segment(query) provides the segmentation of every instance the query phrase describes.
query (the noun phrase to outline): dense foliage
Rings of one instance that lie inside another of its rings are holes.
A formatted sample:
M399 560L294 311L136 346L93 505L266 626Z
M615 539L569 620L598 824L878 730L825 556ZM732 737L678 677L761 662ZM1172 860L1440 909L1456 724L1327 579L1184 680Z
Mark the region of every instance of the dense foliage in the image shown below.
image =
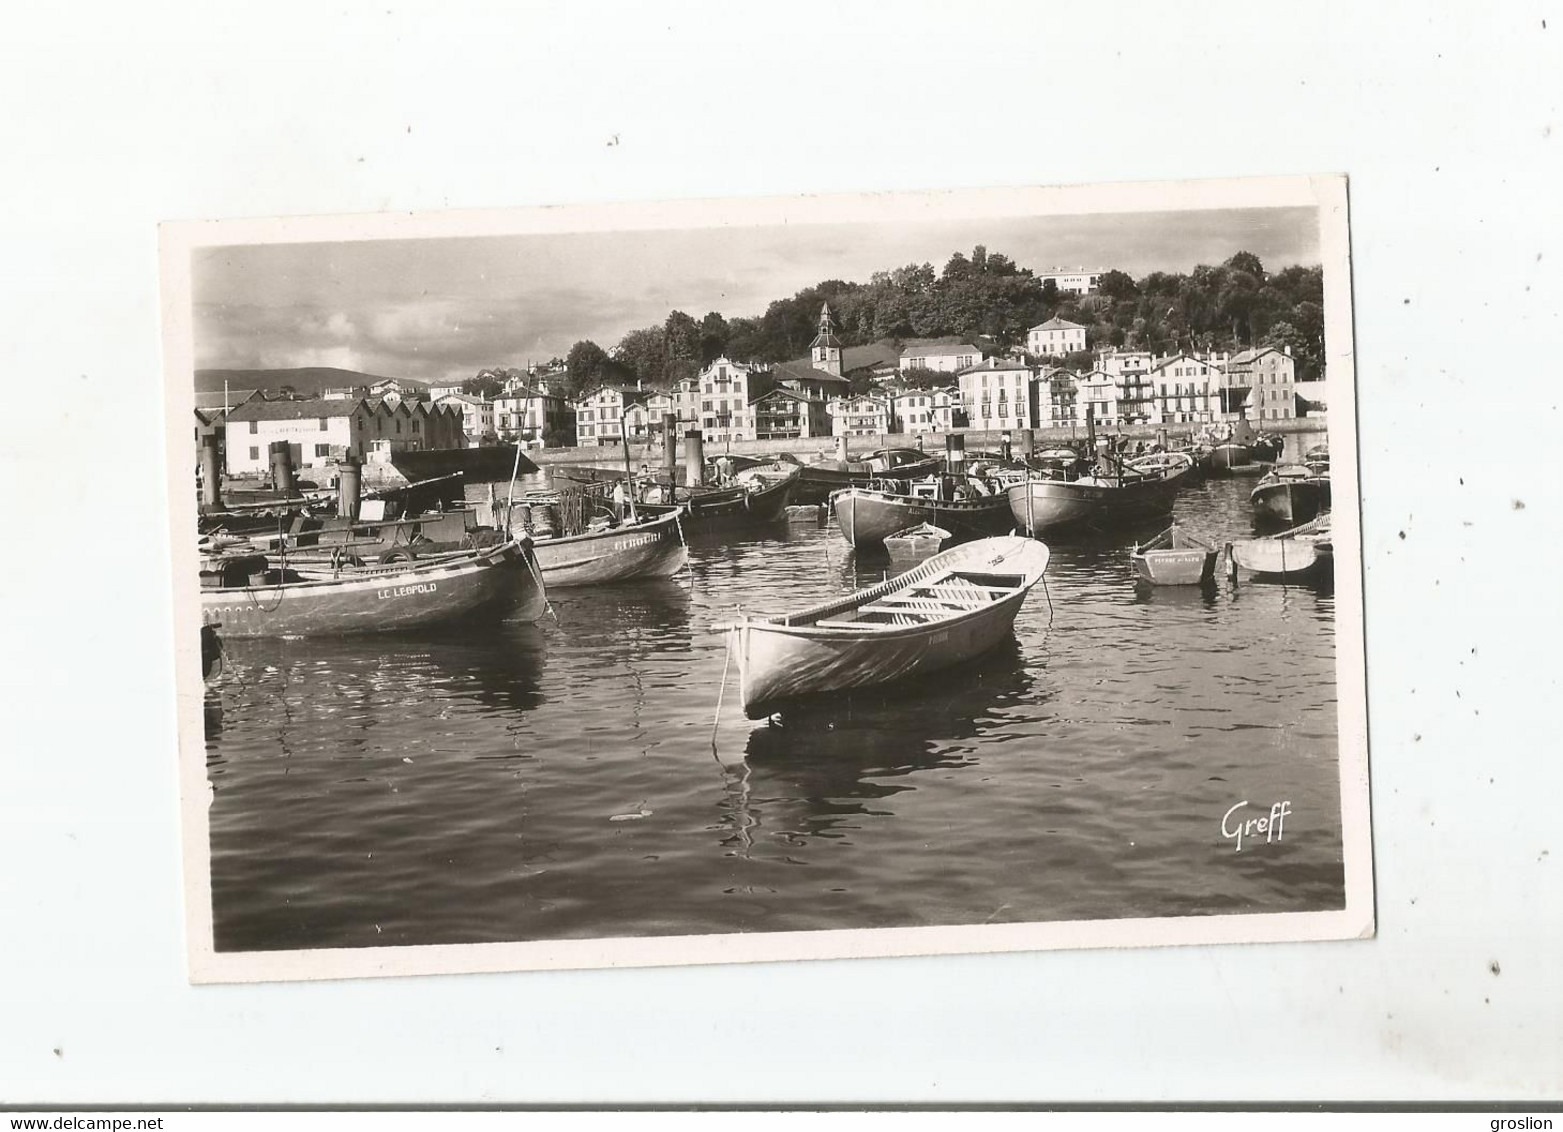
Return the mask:
M1323 352L1322 269L1295 265L1270 274L1255 255L1241 251L1219 266L1201 265L1186 273L1154 272L1138 280L1117 269L1105 272L1098 293L1082 296L1059 292L1054 283L979 245L968 256L956 252L939 272L926 262L875 273L866 284L829 279L771 303L762 316L728 318L714 310L698 320L683 311L672 311L663 324L630 331L611 351L586 340L573 345L566 360L570 394L604 381L640 381L647 386L665 386L723 354L742 361L777 362L803 357L816 332L821 303L829 302L844 346L947 336L987 340L1001 349L1023 347L1027 329L1054 316L1084 325L1091 350L1110 347L1158 352L1238 350L1263 343L1290 347L1297 358L1299 378L1319 377ZM1090 365L1090 353L1065 359L1078 369Z

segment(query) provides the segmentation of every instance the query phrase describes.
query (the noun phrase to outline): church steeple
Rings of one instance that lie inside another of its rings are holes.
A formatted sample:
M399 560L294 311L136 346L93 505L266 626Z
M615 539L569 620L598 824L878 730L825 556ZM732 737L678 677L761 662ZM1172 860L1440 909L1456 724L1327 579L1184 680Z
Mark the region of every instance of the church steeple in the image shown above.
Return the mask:
M810 361L813 367L826 371L838 377L842 376L841 345L834 333L832 315L827 301L822 306L820 315L818 332L810 347Z

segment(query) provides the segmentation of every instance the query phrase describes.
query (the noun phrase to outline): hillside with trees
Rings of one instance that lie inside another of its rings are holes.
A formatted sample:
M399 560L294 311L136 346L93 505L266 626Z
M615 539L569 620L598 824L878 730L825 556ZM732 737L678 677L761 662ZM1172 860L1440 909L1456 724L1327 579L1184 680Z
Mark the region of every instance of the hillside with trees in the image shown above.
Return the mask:
M665 386L722 354L742 361L777 362L802 357L816 332L821 303L829 302L844 346L949 336L989 339L1001 349L1023 348L1027 329L1054 316L1086 326L1090 351L1109 347L1166 354L1178 351L1233 351L1264 344L1291 347L1301 380L1320 377L1324 347L1321 267L1292 266L1270 273L1253 253L1240 252L1218 265L1201 265L1186 273L1153 272L1137 280L1121 270L1106 271L1097 294L1066 294L1007 257L978 245L969 255L954 253L940 271L925 262L876 273L866 283L826 280L770 303L762 316L728 318L714 310L698 320L684 311L673 310L662 324L633 330L610 350L589 341L576 342L566 359L571 394L603 381ZM1073 368L1088 368L1092 355L1088 351L1064 359Z

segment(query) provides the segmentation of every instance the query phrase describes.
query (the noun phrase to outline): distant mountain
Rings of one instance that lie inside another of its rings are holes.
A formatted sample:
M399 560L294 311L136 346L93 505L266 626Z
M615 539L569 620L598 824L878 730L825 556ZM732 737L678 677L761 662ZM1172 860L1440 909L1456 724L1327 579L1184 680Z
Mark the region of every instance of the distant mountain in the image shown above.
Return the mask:
M231 393L261 389L273 394L280 393L284 387L291 387L298 395L317 396L327 389L370 385L386 378L376 375L329 367L304 367L287 369L197 369L194 376L196 394L222 394L225 381ZM407 385L427 388L428 383L406 379L397 379Z

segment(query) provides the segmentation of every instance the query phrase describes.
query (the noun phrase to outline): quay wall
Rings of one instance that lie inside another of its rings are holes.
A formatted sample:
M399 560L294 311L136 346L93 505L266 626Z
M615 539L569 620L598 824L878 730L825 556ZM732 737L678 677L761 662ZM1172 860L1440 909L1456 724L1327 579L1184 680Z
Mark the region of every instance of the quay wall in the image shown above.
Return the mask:
M863 454L885 447L916 448L919 434L928 453L943 453L947 434L964 434L967 450L999 449L1002 430L953 429L948 432L916 434L882 434L848 437L848 449L851 454ZM704 451L709 456L730 452L745 455L778 455L789 452L805 460L821 452L835 454L835 438L825 436L801 439L708 442ZM542 467L559 464L622 467L624 459L622 444L607 446L570 447L527 452L528 457ZM1264 422L1263 430L1287 437L1286 454L1292 458L1324 436L1327 431L1325 417L1314 417ZM1098 430L1098 437L1123 437L1133 441L1151 441L1164 430L1172 441L1186 439L1205 426L1185 423L1161 426L1137 425ZM1086 429L1078 428L1040 428L1033 430L1038 451L1054 443L1085 440ZM637 468L642 464L661 465L663 454L661 441L630 443L631 464ZM1012 445L1018 452L1017 433L1011 429Z

